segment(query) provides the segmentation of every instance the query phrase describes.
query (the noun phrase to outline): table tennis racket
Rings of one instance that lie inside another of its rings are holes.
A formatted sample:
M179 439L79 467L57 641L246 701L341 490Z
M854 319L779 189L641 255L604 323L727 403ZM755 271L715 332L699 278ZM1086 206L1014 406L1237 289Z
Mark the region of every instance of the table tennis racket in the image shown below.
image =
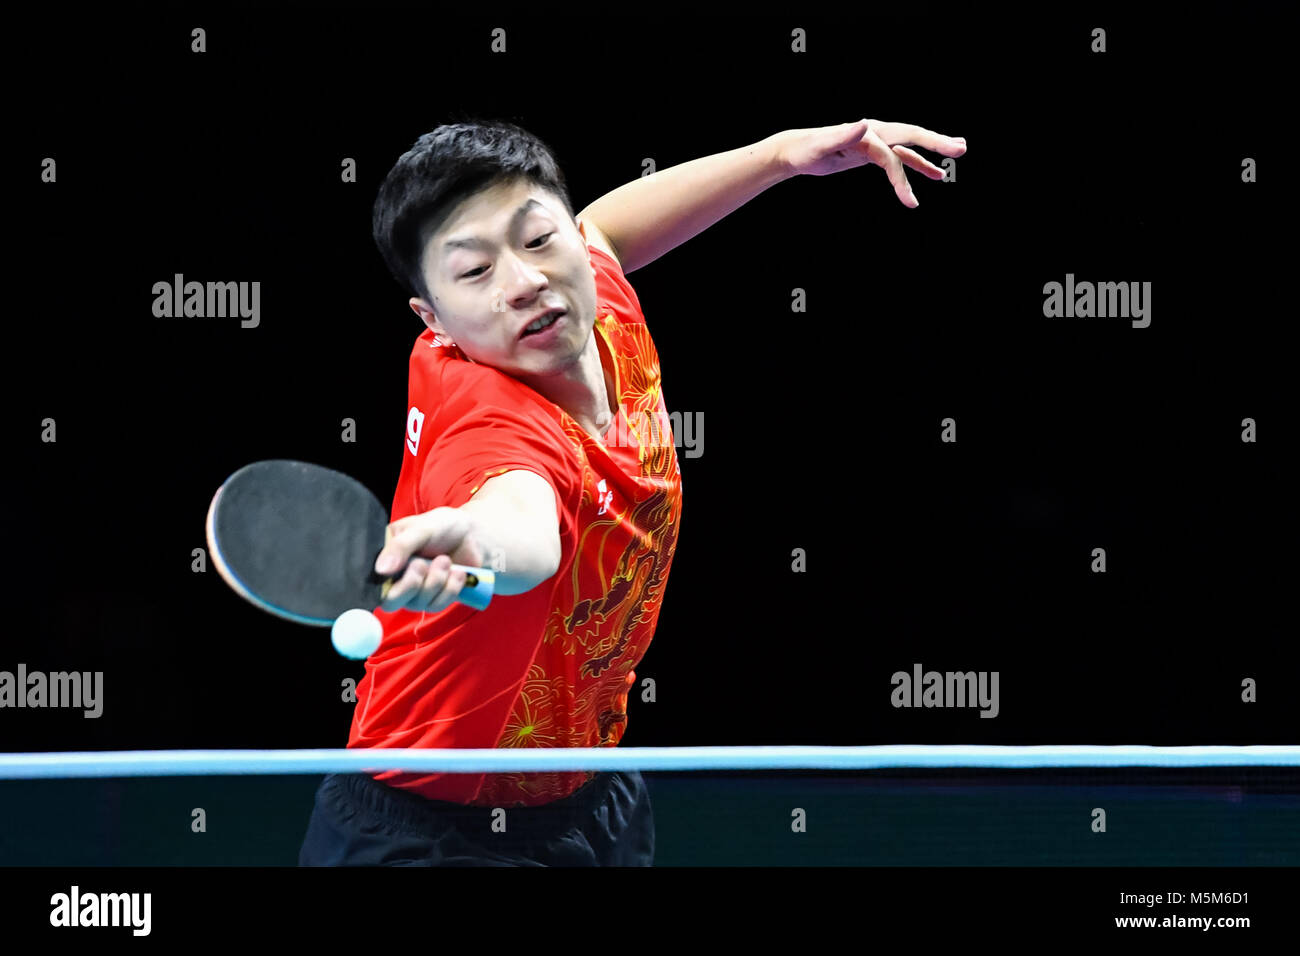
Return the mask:
M357 607L369 611L379 607L395 579L374 573L374 564L387 539L388 511L364 485L344 473L304 462L278 459L254 462L232 473L214 494L206 518L206 534L211 556L220 575L238 595L271 614L309 626L329 627L346 611ZM467 572L466 583L456 600L478 611L488 607L496 577L490 569L451 565Z

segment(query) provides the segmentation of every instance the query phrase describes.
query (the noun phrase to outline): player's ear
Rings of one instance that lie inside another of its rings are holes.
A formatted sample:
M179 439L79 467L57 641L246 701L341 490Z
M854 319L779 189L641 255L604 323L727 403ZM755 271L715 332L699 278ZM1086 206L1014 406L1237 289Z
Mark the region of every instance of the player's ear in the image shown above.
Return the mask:
M413 297L408 300L408 304L418 317L428 325L433 318L432 309L424 299L417 297Z
M408 304L434 334L435 343L439 345L454 345L454 342L438 320L426 301L420 298L412 297Z

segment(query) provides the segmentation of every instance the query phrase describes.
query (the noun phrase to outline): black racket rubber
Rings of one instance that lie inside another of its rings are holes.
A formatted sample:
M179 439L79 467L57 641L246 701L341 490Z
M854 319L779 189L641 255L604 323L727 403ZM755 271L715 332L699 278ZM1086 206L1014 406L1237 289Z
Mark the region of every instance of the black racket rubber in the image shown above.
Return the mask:
M384 545L389 514L368 488L346 474L304 462L278 459L255 462L236 471L221 486L213 500L208 523L209 544L220 572L235 591L266 611L311 626L330 626L342 612L352 608L372 609L381 603L384 577L373 572L374 561Z

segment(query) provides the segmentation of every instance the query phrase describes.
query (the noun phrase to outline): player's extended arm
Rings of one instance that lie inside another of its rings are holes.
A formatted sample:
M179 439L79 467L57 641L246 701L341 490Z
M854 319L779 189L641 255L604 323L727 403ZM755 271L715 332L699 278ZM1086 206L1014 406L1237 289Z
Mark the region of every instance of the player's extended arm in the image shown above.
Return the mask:
M451 564L485 567L495 571L494 593L504 595L523 594L553 576L559 568L561 549L555 495L549 483L539 475L525 470L512 470L488 480L466 504L459 507L441 507L397 520L388 526L392 535L375 562L380 574L394 574L405 564L406 569L394 583L381 607L388 612L405 607L413 611L438 612L453 603L464 584L464 572L451 572Z
M509 595L526 592L554 575L558 569L561 558L561 546L555 494L550 484L538 474L524 470L512 470L488 480L472 498L457 510L471 517L470 533L484 553L480 566L497 571L494 593Z

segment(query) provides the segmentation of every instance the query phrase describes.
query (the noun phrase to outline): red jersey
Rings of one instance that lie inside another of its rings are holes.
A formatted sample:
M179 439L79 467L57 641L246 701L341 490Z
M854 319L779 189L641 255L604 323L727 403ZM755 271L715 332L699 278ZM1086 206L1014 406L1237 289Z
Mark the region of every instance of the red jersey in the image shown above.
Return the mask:
M681 506L681 482L672 429L662 392L658 357L635 292L612 257L588 247L596 275L598 348L616 386L617 416L602 442L588 434L566 412L521 382L491 367L469 362L456 346L436 345L429 329L418 337L410 357L408 417L403 461L389 520L466 502L489 478L515 468L535 472L552 484L563 551L558 573L525 594L495 597L481 613L457 602L439 613L374 610L385 629L381 645L365 662L347 746L383 748L597 747L617 745L625 730L627 697L655 629L675 547ZM414 774L387 770L375 778L432 799L484 806L537 805L565 797L592 778L593 772Z

